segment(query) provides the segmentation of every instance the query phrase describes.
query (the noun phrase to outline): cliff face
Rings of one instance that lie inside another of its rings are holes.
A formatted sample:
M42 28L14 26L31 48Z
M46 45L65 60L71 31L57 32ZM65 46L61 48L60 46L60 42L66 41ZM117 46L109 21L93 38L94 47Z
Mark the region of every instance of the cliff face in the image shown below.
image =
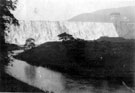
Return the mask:
M16 26L10 25L10 32L6 38L7 41L11 43L19 44L20 45L24 44L26 39L29 38L34 38L36 42L36 44L40 44L49 41L57 41L58 39L57 35L61 33L66 32L72 35L76 38L81 38L87 40L93 40L98 38L102 36L117 37L118 37L118 35L113 24L111 23L103 23L85 22L59 22L41 21L20 21L20 26Z

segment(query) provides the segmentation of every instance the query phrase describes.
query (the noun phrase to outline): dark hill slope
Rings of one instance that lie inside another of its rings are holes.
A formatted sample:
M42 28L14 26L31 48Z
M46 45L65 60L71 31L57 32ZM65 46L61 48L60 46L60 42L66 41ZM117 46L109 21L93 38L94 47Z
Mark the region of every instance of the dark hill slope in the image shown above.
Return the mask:
M124 81L129 84L133 85L133 80L134 76L133 72L135 71L134 68L134 61L135 47L134 40L129 40L131 41L126 40L121 42L101 41L87 41L81 40L77 39L79 40L60 42L49 42L27 51L16 56L15 57L15 58L26 61L31 64L34 65L40 66L47 67L53 70L58 71L64 74L64 73L72 77L80 79L81 78L89 79L91 78L104 79L117 80Z
M135 40L133 39L127 39L120 37L115 38L117 37L115 37L111 37L103 36L98 39L96 40L100 42L101 41L116 42L118 43L119 42L120 43L122 42L125 43L123 42L127 43L127 42L131 43L135 43Z

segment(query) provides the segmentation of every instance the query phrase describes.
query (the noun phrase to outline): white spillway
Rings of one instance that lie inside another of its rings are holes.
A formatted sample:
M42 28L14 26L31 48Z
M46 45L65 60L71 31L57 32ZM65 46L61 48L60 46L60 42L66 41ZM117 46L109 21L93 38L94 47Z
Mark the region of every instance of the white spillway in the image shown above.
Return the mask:
M61 22L53 21L55 22L47 21L19 21L20 25L21 26L16 26L10 25L10 33L8 33L8 37L6 37L6 40L11 43L19 44L20 45L24 44L26 39L29 38L34 38L36 40L36 44L40 44L49 41L58 41L58 39L57 35L61 33L66 32L74 36L74 37L83 39L88 40L93 40L98 38L102 36L114 37L118 37L118 35L114 26L113 23L104 23L86 22L69 22L65 21Z

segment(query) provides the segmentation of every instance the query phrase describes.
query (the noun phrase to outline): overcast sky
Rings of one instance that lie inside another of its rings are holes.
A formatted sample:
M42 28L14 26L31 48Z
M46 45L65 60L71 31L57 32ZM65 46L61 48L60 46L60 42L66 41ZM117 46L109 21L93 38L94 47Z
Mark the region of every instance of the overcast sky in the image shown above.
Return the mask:
M111 8L115 8L125 6L131 6L135 5L135 0L18 0L17 8L15 12L14 13L17 19L22 20L38 20L55 21L61 21L70 19L72 17L82 13L88 13L101 9Z

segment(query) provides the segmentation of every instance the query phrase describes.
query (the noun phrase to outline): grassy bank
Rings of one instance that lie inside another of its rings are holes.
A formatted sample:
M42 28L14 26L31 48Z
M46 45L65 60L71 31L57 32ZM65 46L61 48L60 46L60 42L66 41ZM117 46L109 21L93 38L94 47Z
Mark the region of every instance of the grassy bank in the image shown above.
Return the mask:
M30 64L33 65L46 67L53 70L58 71L72 78L77 79L103 79L111 81L109 82L119 81L121 85L123 80L125 82L130 86L134 86L134 66L134 61L135 47L134 40L129 40L118 38L113 38L109 39L104 39L92 41L87 41L78 39L74 40L70 40L61 42L48 42L30 50L24 52L14 57L18 59L26 61Z

